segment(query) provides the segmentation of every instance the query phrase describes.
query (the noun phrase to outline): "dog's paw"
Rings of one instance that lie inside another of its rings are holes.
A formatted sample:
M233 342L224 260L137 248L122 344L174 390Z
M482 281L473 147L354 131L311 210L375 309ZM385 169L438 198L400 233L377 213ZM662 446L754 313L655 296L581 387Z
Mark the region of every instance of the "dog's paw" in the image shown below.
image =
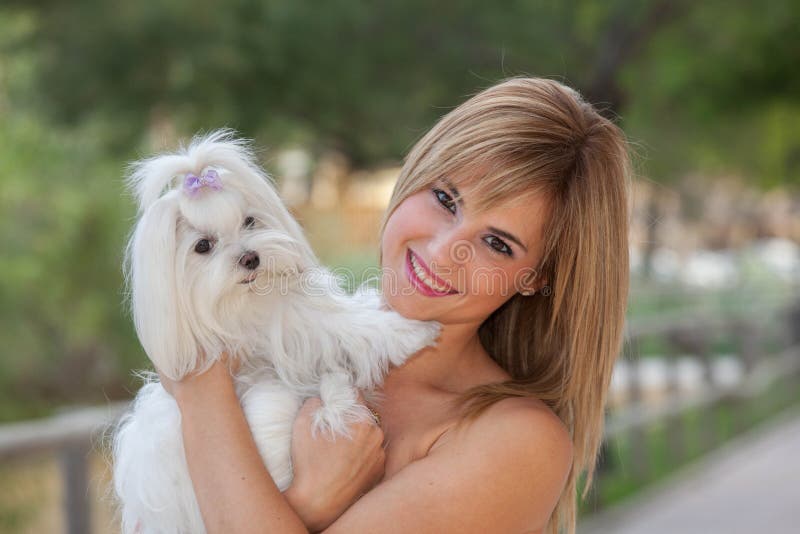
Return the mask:
M397 338L399 349L398 351L392 351L389 356L391 363L395 366L402 365L409 357L425 347L434 345L441 332L441 327L440 323L432 321L421 321L402 318L402 320L397 326L393 333Z
M441 333L441 324L435 321L418 321L418 327L421 331L420 336L420 342L423 344L422 347L433 345Z
M320 383L320 397L323 404L312 417L312 436L322 432L335 439L336 435L350 437L349 428L350 424L373 419L372 415L368 408L358 401L356 388L352 385L351 378L344 372L334 372L322 376Z
M359 403L356 403L346 408L336 405L322 405L313 416L312 425L312 436L315 437L321 433L329 438L335 440L337 436L342 436L351 439L350 425L357 422L370 421L374 421L374 417L366 406Z

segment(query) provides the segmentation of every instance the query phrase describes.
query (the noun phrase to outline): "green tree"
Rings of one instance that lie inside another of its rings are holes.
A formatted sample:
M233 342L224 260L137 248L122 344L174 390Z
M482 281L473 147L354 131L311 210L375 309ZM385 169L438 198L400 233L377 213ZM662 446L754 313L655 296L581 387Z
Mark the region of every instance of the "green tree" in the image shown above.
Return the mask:
M39 89L42 102L61 120L69 122L100 114L115 122L119 145L126 146L152 122L168 116L187 131L225 125L278 142L298 138L343 150L359 164L402 156L409 146L437 117L478 89L504 77L524 73L559 77L587 92L590 98L618 112L626 103L617 82L619 72L649 38L678 8L664 8L673 4L663 1L636 2L627 0L605 3L582 1L551 3L516 1L494 4L476 1L431 3L420 0L377 2L338 0L324 3L282 0L233 0L226 2L176 0L127 3L88 0L78 3L40 1L37 13L39 28L28 43L42 54Z

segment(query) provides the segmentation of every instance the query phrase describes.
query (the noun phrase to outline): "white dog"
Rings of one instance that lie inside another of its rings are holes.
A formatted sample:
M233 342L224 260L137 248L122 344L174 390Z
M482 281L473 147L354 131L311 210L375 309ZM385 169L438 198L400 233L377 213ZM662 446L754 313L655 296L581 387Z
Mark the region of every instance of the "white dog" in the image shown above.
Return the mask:
M294 418L306 397L320 396L323 404L314 417L314 430L347 436L348 423L374 417L357 399L356 387L368 390L380 384L390 364L401 365L407 357L435 341L440 325L410 320L382 307L379 295L364 290L351 297L345 294L332 274L320 266L303 234L260 169L247 145L224 130L194 139L187 149L134 163L128 183L138 199L140 217L128 245L126 263L135 327L146 353L160 371L175 380L195 370L207 368L223 350L237 357L243 364L235 379L242 406L266 467L282 492L291 484L290 438ZM114 437L114 486L121 505L123 532L196 533L205 531L187 468L180 429L180 414L175 400L151 377L136 397L132 410L123 417Z

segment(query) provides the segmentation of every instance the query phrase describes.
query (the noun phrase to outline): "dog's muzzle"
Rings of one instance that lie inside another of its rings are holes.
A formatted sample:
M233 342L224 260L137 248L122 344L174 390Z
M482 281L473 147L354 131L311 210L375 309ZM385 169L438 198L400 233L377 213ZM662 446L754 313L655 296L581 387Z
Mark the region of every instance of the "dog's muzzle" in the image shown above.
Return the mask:
M255 251L249 251L243 254L239 260L239 265L249 270L255 270L259 266L260 262L259 256Z

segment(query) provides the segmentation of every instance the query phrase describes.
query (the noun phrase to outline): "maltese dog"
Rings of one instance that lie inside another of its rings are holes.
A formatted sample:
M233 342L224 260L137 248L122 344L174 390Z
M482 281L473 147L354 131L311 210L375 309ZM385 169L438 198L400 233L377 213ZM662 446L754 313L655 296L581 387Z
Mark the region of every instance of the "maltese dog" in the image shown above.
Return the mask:
M385 308L376 290L362 289L348 296L332 273L320 266L298 223L293 219L257 163L249 145L223 130L193 139L189 147L132 164L129 185L139 202L139 218L127 247L126 270L135 327L144 350L160 372L174 380L208 368L223 350L242 363L234 378L242 407L265 465L281 492L293 481L290 448L293 420L306 398L319 395L323 404L313 417L312 431L347 437L349 423L375 419L367 407L357 401L357 388L369 391L379 386L390 365L402 365L408 356L433 343L440 332L438 323L413 321ZM181 419L177 404L152 374L145 374L146 382L116 429L113 446L115 490L121 505L123 532L194 533L205 531L192 486L182 444Z

